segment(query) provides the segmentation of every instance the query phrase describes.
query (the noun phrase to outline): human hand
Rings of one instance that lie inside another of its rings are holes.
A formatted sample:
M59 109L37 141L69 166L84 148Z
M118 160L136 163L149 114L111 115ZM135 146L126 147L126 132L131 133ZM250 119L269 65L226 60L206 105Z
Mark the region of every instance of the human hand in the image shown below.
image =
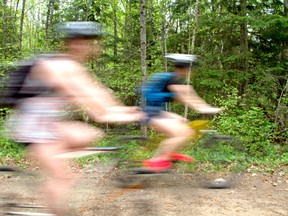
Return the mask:
M222 111L222 108L212 107L202 107L204 108L200 108L198 111L203 114L216 114Z

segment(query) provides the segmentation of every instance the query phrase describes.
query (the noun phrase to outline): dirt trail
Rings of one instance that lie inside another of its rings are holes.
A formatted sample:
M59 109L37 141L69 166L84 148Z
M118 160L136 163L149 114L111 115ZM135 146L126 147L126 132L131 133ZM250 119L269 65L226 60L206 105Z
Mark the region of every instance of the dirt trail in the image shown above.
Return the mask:
M117 171L109 172L96 169L81 172L82 180L69 195L69 205L73 210L73 215L86 216L167 216L189 216L193 215L202 216L231 216L288 216L288 174L283 172L275 174L261 174L249 173L243 174L240 181L236 187L227 189L207 189L199 186L199 176L192 174L171 174L157 178L150 179L149 183L149 187L144 188L124 189L115 187L116 183ZM31 176L6 176L0 177L1 184L0 188L2 196L10 190L22 187L17 192L22 194L17 197L18 201L31 202L31 196L34 196L30 189L35 192L36 184L41 179ZM31 184L30 186L23 189L23 182Z

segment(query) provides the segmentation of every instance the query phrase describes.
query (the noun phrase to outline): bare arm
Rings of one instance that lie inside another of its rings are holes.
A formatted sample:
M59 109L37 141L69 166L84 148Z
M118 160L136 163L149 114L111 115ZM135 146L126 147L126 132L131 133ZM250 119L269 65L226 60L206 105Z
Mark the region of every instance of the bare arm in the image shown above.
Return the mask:
M204 101L197 93L192 86L188 85L169 85L168 88L170 91L175 93L176 95L176 99L183 103L183 104L187 104L190 108L197 111L201 113L217 113L221 111L221 109L219 108L213 107Z
M63 60L59 61L44 61L35 68L35 72L41 71L40 79L44 79L45 81L50 83L53 87L65 96L72 102L78 104L86 109L88 113L95 121L100 122L124 122L135 121L138 116L131 116L129 112L129 108L124 109L122 104L117 100L110 91L98 82L94 82L91 77L87 74L85 70L81 65L76 62L69 60ZM38 73L33 73L37 76Z

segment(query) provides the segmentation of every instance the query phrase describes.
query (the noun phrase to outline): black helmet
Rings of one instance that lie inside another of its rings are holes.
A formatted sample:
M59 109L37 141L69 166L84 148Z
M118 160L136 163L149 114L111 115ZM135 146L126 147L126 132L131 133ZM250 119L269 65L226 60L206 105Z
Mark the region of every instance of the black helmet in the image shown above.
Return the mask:
M165 55L165 59L166 57L174 66L185 67L189 67L198 61L198 56L194 55L184 54L167 54L169 55Z
M66 22L62 23L57 26L57 31L64 34L66 38L92 38L101 37L103 34L102 25L99 23L88 21L84 21L82 22L78 21L75 22Z

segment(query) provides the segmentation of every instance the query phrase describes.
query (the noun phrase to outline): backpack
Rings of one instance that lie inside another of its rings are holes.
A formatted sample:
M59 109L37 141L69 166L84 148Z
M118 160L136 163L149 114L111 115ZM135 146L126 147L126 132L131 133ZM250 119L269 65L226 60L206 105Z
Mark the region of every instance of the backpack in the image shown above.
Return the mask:
M15 67L9 70L7 75L1 80L0 87L1 90L0 95L0 107L13 107L16 105L23 99L36 96L40 94L41 89L36 89L30 86L31 87L28 86L29 90L27 92L27 85L25 90L24 86L25 87L24 83L28 76L32 68L39 60L44 59L54 59L59 57L63 57L63 55L57 54L46 54L39 57L36 57L29 60L21 64L19 64Z
M18 104L20 100L26 98L35 96L37 94L31 93L33 92L27 93L21 92L22 87L23 89L24 83L31 69L35 64L37 59L33 59L31 60L21 64L19 64L8 71L5 76L1 81L1 90L0 94L1 98L0 105L2 107L12 107Z
M165 92L163 91L165 88L168 81L172 78L176 76L175 73L169 72L165 72L163 73L157 73L149 77L149 78L146 83L144 83L141 87L141 94L143 98L146 102L147 106L161 106L165 103L172 99L175 95L174 93L170 92Z

